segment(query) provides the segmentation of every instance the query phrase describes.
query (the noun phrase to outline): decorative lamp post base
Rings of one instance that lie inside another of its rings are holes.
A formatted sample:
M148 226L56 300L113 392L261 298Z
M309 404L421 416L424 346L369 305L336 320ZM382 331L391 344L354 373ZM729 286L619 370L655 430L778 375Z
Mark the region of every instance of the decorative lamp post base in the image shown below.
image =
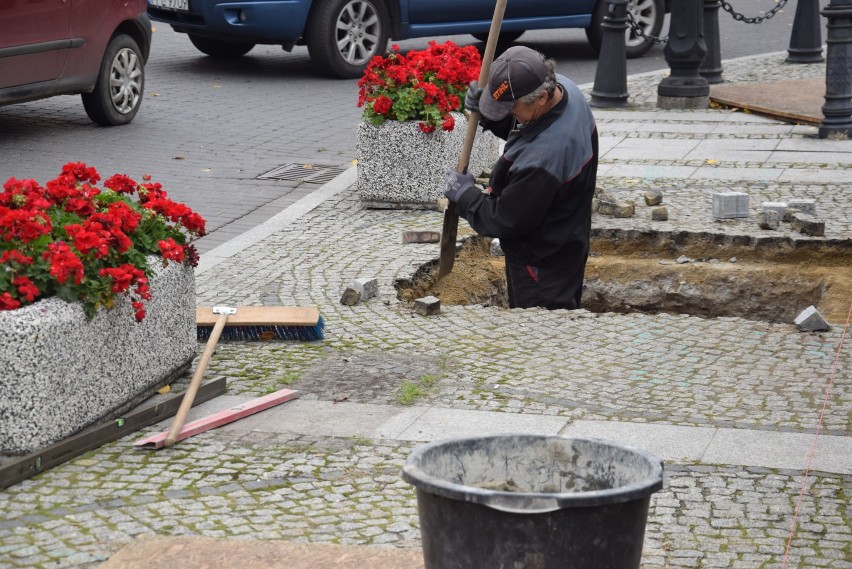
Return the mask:
M822 109L824 119L819 128L819 138L849 138L852 134L852 0L831 0L828 6L820 13L828 19L827 30L826 83L825 103Z
M822 48L819 0L798 0L796 10L786 62L806 64L811 63L818 63L824 61Z
M662 80L658 86L657 107L665 109L691 109L708 108L710 88L708 80L699 74L699 69L707 53L704 37L703 19L704 5L703 0L677 0L672 3L669 39L663 52L671 71L670 75Z
M629 93L627 89L626 70L626 54L625 33L628 27L627 22L627 0L609 0L609 10L602 23L603 39L594 84L589 103L591 107L608 108L616 108L628 106Z
M676 97L663 96L658 94L656 106L661 109L674 110L684 110L705 109L709 107L710 100L709 96L685 97L680 96Z

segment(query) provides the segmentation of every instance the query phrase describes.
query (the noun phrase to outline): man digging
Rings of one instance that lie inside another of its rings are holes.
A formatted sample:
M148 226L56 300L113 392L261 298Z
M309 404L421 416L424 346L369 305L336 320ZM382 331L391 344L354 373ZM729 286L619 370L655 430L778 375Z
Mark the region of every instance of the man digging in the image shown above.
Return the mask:
M555 62L530 48L517 46L507 50L492 64L485 90L472 81L465 100L467 110L481 113L480 125L506 141L504 152L493 167L487 193L480 192L472 175L449 170L446 175L445 197L457 204L457 212L480 234L498 238L505 255L509 307L514 308L543 307L549 309L576 309L580 307L585 265L588 257L591 225L591 203L595 189L598 158L598 137L592 112L581 92L571 80L555 73Z

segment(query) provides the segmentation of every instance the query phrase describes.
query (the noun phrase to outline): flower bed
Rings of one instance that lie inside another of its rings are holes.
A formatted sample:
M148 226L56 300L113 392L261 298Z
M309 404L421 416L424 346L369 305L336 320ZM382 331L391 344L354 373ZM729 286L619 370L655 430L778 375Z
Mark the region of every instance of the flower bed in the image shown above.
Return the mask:
M443 192L445 170L456 167L464 141L466 121L460 112L469 83L478 78L481 62L479 52L472 46L460 47L452 42L441 44L431 41L426 50L401 53L395 44L387 57L374 57L359 83L358 107L364 107L362 123L359 127L357 143L358 157L358 192L362 203L368 207L434 209ZM492 166L498 155L499 140L490 133L480 132L475 140L468 170L476 175Z
M199 259L190 239L204 234L204 219L184 205L170 200L161 186L147 178L140 184L123 175L115 175L96 188L100 175L83 163L68 163L57 178L42 186L33 180L8 179L0 193L0 335L3 339L0 363L0 454L24 454L59 440L107 416L119 412L188 366L195 354L194 285L193 268Z

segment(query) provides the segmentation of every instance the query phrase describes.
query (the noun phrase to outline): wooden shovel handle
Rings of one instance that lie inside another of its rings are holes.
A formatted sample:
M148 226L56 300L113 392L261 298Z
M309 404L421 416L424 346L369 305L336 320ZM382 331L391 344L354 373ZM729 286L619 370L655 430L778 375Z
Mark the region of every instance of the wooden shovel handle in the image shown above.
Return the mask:
M441 278L452 271L456 254L456 243L458 227L458 216L455 203L450 201L445 211L441 236L438 278ZM505 10L507 0L497 0L482 60L478 84L479 88L484 88L494 56ZM480 112L471 112L468 118L467 128L460 156L455 171L462 173L467 171L474 141L479 124Z
M228 314L222 313L218 318L212 330L196 370L184 395L181 404L164 441L164 447L171 447L175 444L187 418L207 367L217 345L219 339L228 319Z

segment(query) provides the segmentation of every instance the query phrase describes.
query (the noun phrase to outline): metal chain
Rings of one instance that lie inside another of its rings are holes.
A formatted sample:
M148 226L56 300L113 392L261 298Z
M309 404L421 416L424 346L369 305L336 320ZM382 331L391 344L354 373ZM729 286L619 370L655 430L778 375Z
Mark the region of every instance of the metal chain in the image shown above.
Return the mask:
M665 44L668 40L668 36L661 38L647 34L642 28L634 19L632 14L628 11L627 16L628 24L636 35L645 39L655 44ZM785 2L788 0L782 0Z
M758 24L775 16L778 12L784 8L789 0L781 0L769 11L764 16L751 17L747 17L738 12L725 0L720 0L721 7L733 17L737 21L741 21L747 24ZM642 27L635 20L632 14L628 10L627 15L628 24L635 34L654 44L665 44L668 40L668 36L660 38L646 33Z
M727 0L721 0L721 7L732 16L735 20L744 22L747 24L758 24L773 17L785 6L788 0L781 0L769 11L764 16L752 17L747 17L736 11Z

